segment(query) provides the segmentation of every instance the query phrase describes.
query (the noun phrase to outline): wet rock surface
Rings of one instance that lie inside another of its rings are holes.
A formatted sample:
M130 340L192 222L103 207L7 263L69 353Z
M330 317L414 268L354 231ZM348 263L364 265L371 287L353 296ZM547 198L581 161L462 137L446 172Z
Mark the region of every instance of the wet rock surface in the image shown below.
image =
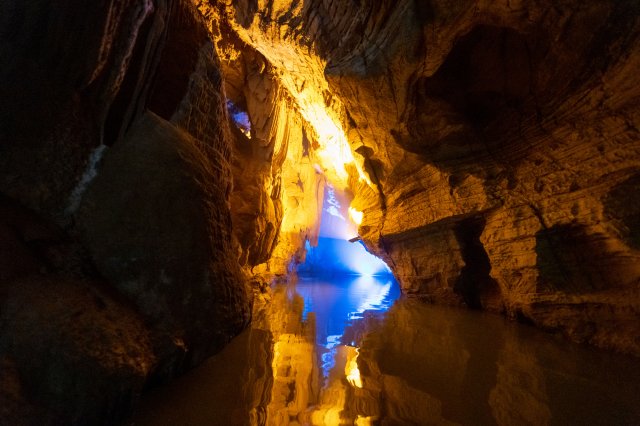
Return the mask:
M31 276L14 282L3 304L0 327L3 338L0 350L14 360L19 379L28 401L50 416L39 420L45 423L52 418L56 424L113 424L120 420L131 408L140 395L147 377L156 363L148 332L140 315L101 289L100 284L62 276L53 277ZM5 419L8 425L25 413L19 410L15 419L10 412ZM38 421L38 416L34 413L32 421Z
M228 207L224 202L226 183L219 178L229 173L223 160L218 160L188 134L150 113L146 113L132 127L125 138L106 155L101 171L86 194L77 216L80 238L89 250L100 274L114 284L118 291L132 301L148 320L162 347L160 351L178 352L172 364L183 362L182 368L187 368L202 361L210 353L224 344L248 322L248 293L240 280L239 267L229 256L231 245L230 231L231 223Z

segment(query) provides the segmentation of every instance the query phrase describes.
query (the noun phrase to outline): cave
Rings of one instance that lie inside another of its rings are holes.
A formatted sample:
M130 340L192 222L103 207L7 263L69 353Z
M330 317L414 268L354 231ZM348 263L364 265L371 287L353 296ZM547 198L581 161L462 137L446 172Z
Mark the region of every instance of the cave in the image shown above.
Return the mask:
M493 293L499 292L499 288L496 281L490 277L491 266L488 256L479 238L486 224L482 218L470 218L462 221L454 228L455 235L460 247L462 259L464 264L454 286L454 291L460 295L467 307L474 309L479 309L488 305L485 300Z
M89 3L5 0L0 7L0 425L212 425L640 424L640 87L640 5L635 1L493 2L412 1L107 0Z

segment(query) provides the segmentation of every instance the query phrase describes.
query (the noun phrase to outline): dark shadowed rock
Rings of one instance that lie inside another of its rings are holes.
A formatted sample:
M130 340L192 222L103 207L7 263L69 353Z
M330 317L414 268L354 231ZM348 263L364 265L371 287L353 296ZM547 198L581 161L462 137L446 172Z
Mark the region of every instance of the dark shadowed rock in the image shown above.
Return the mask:
M81 239L90 251L98 270L148 318L148 323L158 339L159 350L184 358L184 365L171 367L181 369L195 364L220 347L245 326L249 318L249 297L240 278L238 265L233 263L230 248L230 216L225 197L227 165L188 134L152 113L147 113L135 124L122 142L114 146L105 157L101 172L88 191L78 216Z
M25 405L33 405L40 408L25 418L43 424L113 424L128 412L142 390L147 376L156 363L147 329L139 315L133 310L107 294L98 283L62 275L54 276L35 275L15 281L2 308L0 319L0 352L16 362L12 369L6 366L8 371L13 371L13 391L9 402L14 401L7 417L13 422L24 421Z
M230 242L231 225L228 202L230 187L228 126L219 63L206 27L192 3L182 0L100 2L83 5L68 1L51 5L38 1L29 4L13 1L0 3L0 58L5 65L0 70L0 314L1 318L0 357L10 360L2 367L1 424L114 424L129 411L144 385L171 378L216 352L249 322L250 302ZM149 108L166 119L144 112Z

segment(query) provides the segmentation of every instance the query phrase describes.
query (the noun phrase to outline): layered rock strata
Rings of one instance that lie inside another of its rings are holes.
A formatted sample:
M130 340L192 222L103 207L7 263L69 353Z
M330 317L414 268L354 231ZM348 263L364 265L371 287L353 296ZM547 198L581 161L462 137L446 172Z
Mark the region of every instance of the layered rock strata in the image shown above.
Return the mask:
M406 293L434 302L466 306L500 312L564 334L574 340L640 355L640 318L637 177L640 166L638 89L634 82L639 69L639 11L637 3L602 0L585 5L579 2L412 2L332 1L276 2L236 0L223 3L195 2L214 27L230 28L233 34L220 33L222 38L239 38L267 60L295 108L314 131L312 137L319 148L318 161L328 178L356 194L352 206L365 214L359 231L370 250L387 260ZM345 140L351 152L337 165L321 153ZM325 112L314 114L319 104Z
M313 128L301 113L295 101L279 77L279 71L261 53L233 34L223 21L215 21L213 29L225 79L225 86L230 108L238 114L245 114L250 127L243 130L241 122L232 126L233 154L232 168L234 183L231 201L234 235L240 246L239 262L251 277L257 281L268 282L275 276L282 276L291 270L291 265L304 259L304 241L317 242L320 218L327 176L318 166L321 162Z

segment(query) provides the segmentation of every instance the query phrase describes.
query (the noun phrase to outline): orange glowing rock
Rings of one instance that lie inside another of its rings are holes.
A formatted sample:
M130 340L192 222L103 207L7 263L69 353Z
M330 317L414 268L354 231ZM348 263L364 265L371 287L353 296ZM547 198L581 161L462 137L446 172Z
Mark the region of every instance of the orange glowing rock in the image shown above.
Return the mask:
M363 217L364 216L363 212L359 211L353 207L349 207L348 211L350 219L356 224L359 225L362 223Z

